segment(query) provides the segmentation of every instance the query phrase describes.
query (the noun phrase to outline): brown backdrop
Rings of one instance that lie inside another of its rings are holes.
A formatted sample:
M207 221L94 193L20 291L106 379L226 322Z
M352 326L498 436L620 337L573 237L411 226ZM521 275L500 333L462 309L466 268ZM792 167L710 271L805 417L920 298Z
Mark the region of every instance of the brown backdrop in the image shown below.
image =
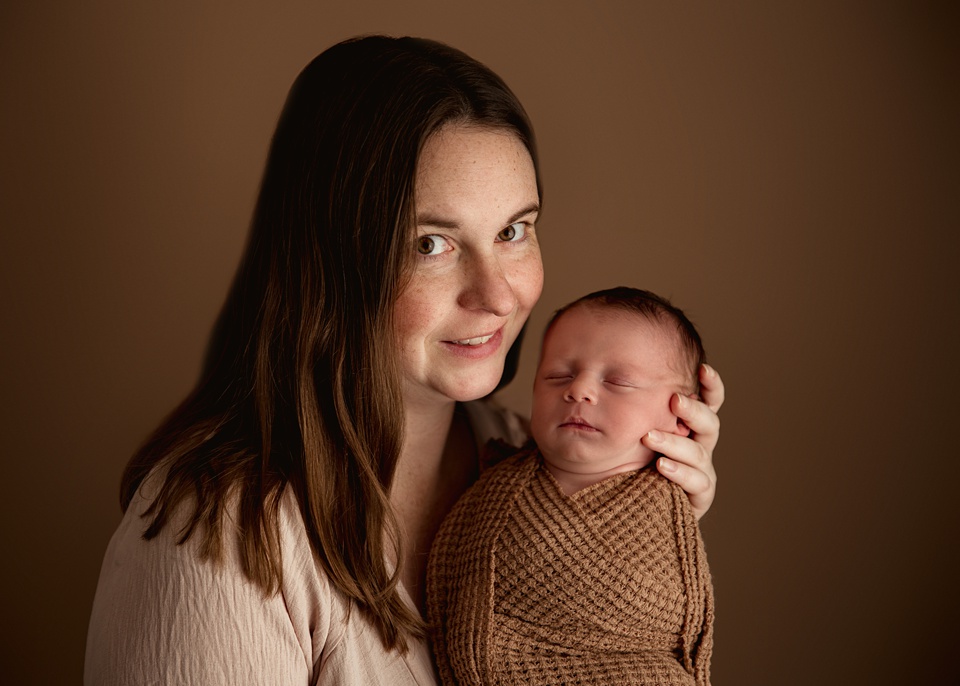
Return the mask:
M272 128L293 77L313 55L341 38L367 32L426 35L460 47L502 73L529 109L540 139L546 202L541 228L548 282L529 329L534 344L551 309L589 290L623 283L665 293L693 316L729 389L718 452L719 497L703 524L718 596L715 684L940 683L957 675L957 517L958 257L957 16L924 2L672 4L623 2L343 3L130 3L4 3L0 15L3 335L3 661L4 683L79 683L87 619L104 548L119 517L118 478L131 452L195 379L207 335L238 260ZM525 410L536 346L530 344L521 375L503 399Z

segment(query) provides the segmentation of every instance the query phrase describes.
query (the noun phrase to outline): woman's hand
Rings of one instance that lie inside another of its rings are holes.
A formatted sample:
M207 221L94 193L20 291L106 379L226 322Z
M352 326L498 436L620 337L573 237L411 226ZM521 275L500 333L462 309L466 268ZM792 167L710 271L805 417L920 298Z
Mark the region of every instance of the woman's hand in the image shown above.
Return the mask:
M644 445L662 455L657 462L657 468L665 477L681 486L688 495L695 515L698 520L708 511L715 497L717 476L712 461L712 454L719 437L720 422L717 413L724 400L724 387L718 373L706 364L700 368L701 401L676 394L671 401L671 410L693 431L689 437L685 437L654 430L641 439Z

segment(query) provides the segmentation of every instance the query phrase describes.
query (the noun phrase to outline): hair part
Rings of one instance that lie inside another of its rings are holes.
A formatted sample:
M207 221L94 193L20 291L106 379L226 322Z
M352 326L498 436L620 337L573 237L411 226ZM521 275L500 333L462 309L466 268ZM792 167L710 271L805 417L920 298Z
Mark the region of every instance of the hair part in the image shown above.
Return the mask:
M629 313L664 328L665 332L675 336L692 377L695 393L699 394L699 369L706 361L706 353L700 336L694 325L681 309L677 308L667 299L649 291L625 286L621 286L590 293L558 309L549 320L543 335L544 341L550 331L563 314L575 308L585 307Z
M398 589L402 544L389 493L403 441L404 421L399 357L394 342L393 309L413 263L414 197L418 161L426 140L448 122L509 129L523 142L538 169L533 130L519 101L495 73L457 49L426 39L371 36L341 42L318 55L294 81L273 137L244 255L213 332L199 383L181 405L159 426L126 466L121 485L121 505L126 511L144 478L162 464L163 482L145 515L149 521L144 537L150 540L170 523L181 504L193 507L177 537L178 544L198 535L201 558L222 561L225 511L235 506L243 572L266 593L276 593L282 582L279 535L279 507L287 487L295 494L316 559L329 580L369 618L387 647L406 650L408 635L424 635L423 621L402 601ZM391 572L384 558L391 552L398 568Z

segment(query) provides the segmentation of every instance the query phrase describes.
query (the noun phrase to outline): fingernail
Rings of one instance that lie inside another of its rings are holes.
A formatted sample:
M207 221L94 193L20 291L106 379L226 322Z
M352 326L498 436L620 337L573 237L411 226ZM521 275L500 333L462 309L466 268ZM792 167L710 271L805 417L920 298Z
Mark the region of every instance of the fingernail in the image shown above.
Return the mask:
M687 398L683 395L677 392L678 403L678 407L682 409L687 407L688 402Z
M707 375L711 375L715 374L715 370L709 365L705 363L701 366L703 366L704 371Z
M677 468L676 464L671 461L661 457L658 461L658 467L659 471L663 472L667 472L671 473L676 472Z
M658 443L662 442L663 438L661 432L657 430L652 430L648 432L648 437L650 441L654 443Z

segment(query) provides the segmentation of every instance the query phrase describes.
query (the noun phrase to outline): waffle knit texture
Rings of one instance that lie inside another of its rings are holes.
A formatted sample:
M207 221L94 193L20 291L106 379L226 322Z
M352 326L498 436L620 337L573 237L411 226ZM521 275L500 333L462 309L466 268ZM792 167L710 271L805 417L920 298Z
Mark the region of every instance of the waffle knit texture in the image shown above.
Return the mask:
M567 497L548 471L536 449L521 452L485 472L448 515L435 540L428 569L428 613L439 675L445 685L530 684L708 684L713 640L713 589L699 528L686 494L652 468L620 474Z

